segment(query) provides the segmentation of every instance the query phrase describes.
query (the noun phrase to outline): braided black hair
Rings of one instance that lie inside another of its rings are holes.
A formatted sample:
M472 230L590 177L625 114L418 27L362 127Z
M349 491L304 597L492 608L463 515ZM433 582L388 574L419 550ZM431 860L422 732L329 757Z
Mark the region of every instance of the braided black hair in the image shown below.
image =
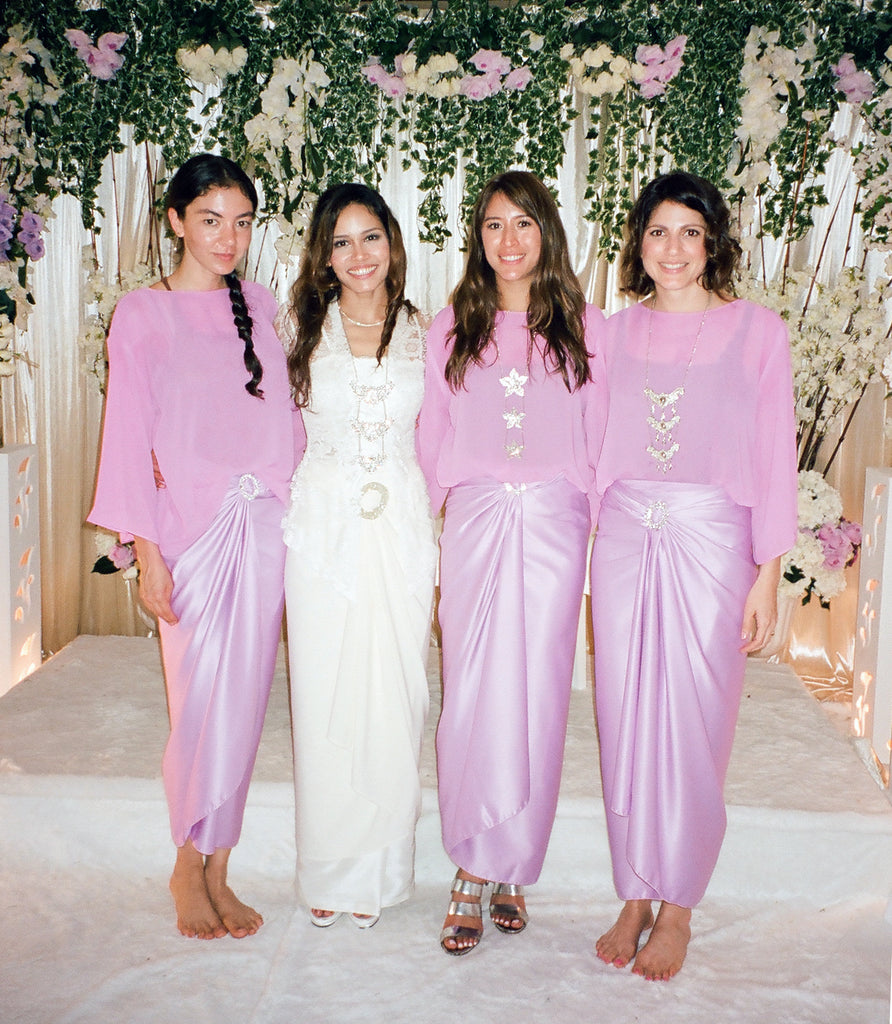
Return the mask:
M253 322L248 309L237 273L233 272L223 277L229 289L231 305L235 323L239 336L244 341L244 361L246 369L252 374L251 378L245 385L246 390L253 396L263 399L263 390L258 387L263 375L263 367L255 352L252 334Z
M186 208L197 198L216 188L236 188L243 193L255 212L258 205L257 193L252 181L237 163L225 157L204 153L189 158L171 178L165 201L166 209L174 209L181 219L185 217ZM255 352L252 333L253 325L237 273L234 271L223 278L229 290L234 321L239 337L244 343L244 364L252 378L245 384L246 390L254 397L263 398L263 391L258 387L263 375L263 368Z

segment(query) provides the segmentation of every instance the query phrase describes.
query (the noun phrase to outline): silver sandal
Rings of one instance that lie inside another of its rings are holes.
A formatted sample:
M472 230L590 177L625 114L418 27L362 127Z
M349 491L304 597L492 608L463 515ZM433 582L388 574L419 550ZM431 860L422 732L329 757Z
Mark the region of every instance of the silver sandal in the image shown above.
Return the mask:
M493 888L489 910L491 919L498 930L506 934L517 934L525 928L529 919L526 911L521 909L514 903L499 902L497 896L523 897L524 893L522 885L501 882L495 884ZM505 925L496 920L494 915L521 922L520 926Z
M468 879L460 878L458 872L452 883L452 895L477 897L478 903L450 900L447 916L455 916L475 919L480 922L478 927L455 925L444 926L440 935L440 946L447 954L456 956L465 955L478 946L483 934L482 909L481 900L485 883L474 882ZM473 944L451 948L445 944L447 939L464 939L471 938L476 940Z

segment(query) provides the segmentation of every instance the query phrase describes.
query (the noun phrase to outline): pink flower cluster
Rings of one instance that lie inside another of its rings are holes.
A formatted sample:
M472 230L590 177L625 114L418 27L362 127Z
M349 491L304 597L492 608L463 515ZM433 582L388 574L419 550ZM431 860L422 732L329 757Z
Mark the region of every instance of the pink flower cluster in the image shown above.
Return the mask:
M374 85L391 98L395 99L404 96L408 90L407 86L400 71L402 54L396 58L396 74L389 73L380 63L375 61L363 67L362 71L370 84Z
M809 533L817 538L821 543L824 554L824 566L828 569L842 569L855 563L862 536L861 525L841 518L838 524L826 523L816 530L803 530L802 532Z
M66 39L85 63L93 76L102 80L111 80L123 63L123 57L117 53L128 39L127 34L108 32L99 37L95 46L91 37L81 30L69 29L64 34Z
M836 65L832 65L831 69L837 77L836 87L844 93L846 100L851 103L856 103L868 100L874 95L875 85L870 75L866 72L858 70L854 62L852 54L845 53Z
M640 45L636 51L636 63L633 67L632 74L644 99L650 99L665 92L666 84L678 73L682 66L682 57L686 48L687 36L681 35L669 41L664 48L655 45Z
M481 49L471 58L471 62L481 74L475 75L467 75L460 80L459 89L461 94L472 100L482 100L498 93L503 89L518 91L523 91L532 79L532 71L526 65L512 69L510 61L502 55L501 51Z
M31 211L26 211L19 217L19 231L15 234L16 208L9 203L7 195L0 195L0 263L10 260L9 251L13 236L22 245L27 256L34 261L39 260L45 253L45 246L41 236L44 226L44 219Z
M479 49L470 60L480 74L463 76L458 83L458 93L479 102L503 90L523 91L534 76L527 66L512 68L510 61L500 51ZM409 87L405 79L403 64L406 53L395 57L395 73L391 74L376 60L361 69L367 80L394 100L407 94Z

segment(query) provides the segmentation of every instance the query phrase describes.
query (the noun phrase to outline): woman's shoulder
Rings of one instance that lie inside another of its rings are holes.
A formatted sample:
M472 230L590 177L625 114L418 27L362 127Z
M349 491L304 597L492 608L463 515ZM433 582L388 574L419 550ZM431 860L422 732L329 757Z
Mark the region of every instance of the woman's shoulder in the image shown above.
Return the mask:
M777 312L748 298L736 298L724 307L725 314L735 318L738 324L746 330L748 334L767 347L788 344L788 331L787 324Z
M263 311L271 320L275 318L278 307L277 301L274 295L266 286L254 281L244 280L241 284L246 300L250 307Z
M454 311L451 305L439 311L434 317L430 325L428 332L428 343L438 343L445 346L446 339L454 324Z

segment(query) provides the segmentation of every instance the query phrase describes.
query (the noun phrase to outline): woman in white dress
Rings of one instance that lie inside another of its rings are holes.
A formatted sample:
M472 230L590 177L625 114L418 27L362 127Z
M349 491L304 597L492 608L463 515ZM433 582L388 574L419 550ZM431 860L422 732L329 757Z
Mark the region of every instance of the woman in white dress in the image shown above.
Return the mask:
M404 297L406 258L399 226L380 194L362 184L334 185L320 197L313 216L300 272L277 325L288 349L289 372L297 404L302 408L308 439L306 452L293 479L291 505L285 521L287 608L294 750L298 892L314 924L325 928L346 913L361 928L375 924L382 908L407 900L413 890L415 830L421 803L418 763L428 700L426 669L436 552L427 489L415 457L414 427L423 394L425 321Z

